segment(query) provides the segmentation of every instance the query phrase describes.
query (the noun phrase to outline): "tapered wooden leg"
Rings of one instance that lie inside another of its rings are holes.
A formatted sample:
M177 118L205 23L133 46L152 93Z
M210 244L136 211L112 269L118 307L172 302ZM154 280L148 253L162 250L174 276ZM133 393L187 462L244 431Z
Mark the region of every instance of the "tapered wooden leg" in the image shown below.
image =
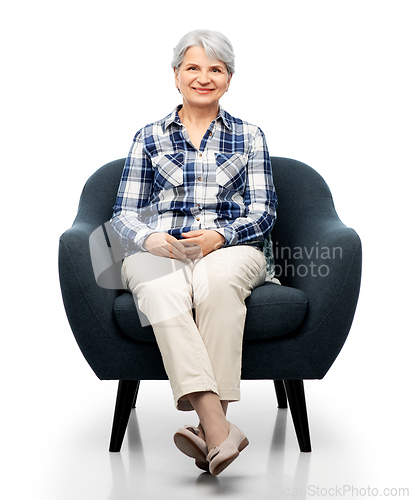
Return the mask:
M111 437L109 451L112 452L119 452L121 448L126 429L139 382L135 380L130 381L128 380L120 380L118 386L117 396L114 415Z
M287 408L287 400L286 393L284 385L283 380L274 380L274 383L276 394L278 404L278 408Z
M137 381L137 385L134 398L132 406L132 408L135 408L136 406L136 402L138 394L140 383L140 381Z
M285 380L284 382L287 396L292 417L301 453L302 452L311 452L311 447L310 436L304 389L303 380Z

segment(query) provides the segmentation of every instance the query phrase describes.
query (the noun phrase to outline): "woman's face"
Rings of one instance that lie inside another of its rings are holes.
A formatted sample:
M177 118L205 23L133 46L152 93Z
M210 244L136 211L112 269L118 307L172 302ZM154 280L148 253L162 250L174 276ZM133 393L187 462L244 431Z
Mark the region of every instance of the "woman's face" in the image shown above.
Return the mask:
M232 75L228 74L226 66L222 61L213 61L208 58L203 47L192 46L186 52L183 61L179 69L175 71L175 81L177 88L179 88L184 99L188 104L198 107L211 107L219 102L219 100L228 89Z

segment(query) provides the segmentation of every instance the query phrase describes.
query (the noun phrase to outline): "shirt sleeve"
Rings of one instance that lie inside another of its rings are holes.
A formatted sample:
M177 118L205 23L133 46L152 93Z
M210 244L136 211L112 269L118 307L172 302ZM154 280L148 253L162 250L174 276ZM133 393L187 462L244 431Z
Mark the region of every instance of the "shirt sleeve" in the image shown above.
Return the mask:
M258 128L250 149L248 157L245 192L244 194L245 216L237 218L226 226L217 230L225 237L225 246L230 246L253 241L262 241L268 237L276 220L277 214L277 197L273 181L270 159L265 137L261 129Z
M114 235L125 249L132 252L144 250L143 244L146 238L153 232L144 222L146 215L150 210L149 206L149 202L153 179L153 170L149 154L145 151L142 129L135 136L131 149L125 163L114 207L114 211L111 223Z

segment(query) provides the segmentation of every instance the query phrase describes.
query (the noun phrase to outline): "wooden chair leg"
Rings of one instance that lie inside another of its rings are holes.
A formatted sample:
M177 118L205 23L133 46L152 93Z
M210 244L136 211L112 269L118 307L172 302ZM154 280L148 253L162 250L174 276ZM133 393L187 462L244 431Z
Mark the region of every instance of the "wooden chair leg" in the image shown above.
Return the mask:
M132 407L133 403L135 399L139 381L133 380L119 380L116 402L111 437L109 451L112 452L119 452L121 448L125 433Z
M137 381L137 385L134 398L133 401L132 408L136 408L136 402L137 398L140 385L140 381Z
M306 404L304 389L303 380L285 380L284 382L287 396L292 417L299 445L301 452L311 452L311 445Z
M284 385L283 380L274 380L274 383L277 400L278 404L278 408L286 408L288 407L286 393Z

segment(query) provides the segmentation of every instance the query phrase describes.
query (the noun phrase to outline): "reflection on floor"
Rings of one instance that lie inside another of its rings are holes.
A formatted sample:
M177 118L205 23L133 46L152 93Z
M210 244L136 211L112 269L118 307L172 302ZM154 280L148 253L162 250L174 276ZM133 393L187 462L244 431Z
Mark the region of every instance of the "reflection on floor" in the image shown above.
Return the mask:
M257 492L259 498L268 498L271 492L287 494L287 492L298 492L298 498L306 498L308 483L311 454L295 454L294 470L288 476L285 472L285 439L287 416L287 410L278 410L270 446L268 460L265 460L264 474L246 474L245 463L240 464L240 459L245 458L244 454L231 466L231 470L226 469L225 474L215 477L207 473L193 469L187 478L176 469L171 472L172 464L171 456L168 471L164 471L164 477L169 473L175 476L171 483L176 490L169 489L169 483L159 477L157 483L147 470L140 431L136 414L132 414L128 430L128 440L125 444L128 448L128 462L126 467L121 453L110 454L110 461L113 484L108 498L128 500L135 497L136 493L144 498L162 498L180 498L194 494L194 498L207 498L221 494L234 496L236 498L249 498ZM184 462L190 462L191 470L194 462L182 456ZM180 481L179 488L177 484L178 476Z
M377 457L371 441L371 430L364 425L367 416L354 415L345 410L345 405L337 398L332 398L328 385L320 380L305 383L313 450L311 454L299 452L292 420L288 410L277 409L274 387L272 381L243 381L241 402L230 405L228 418L246 432L250 444L232 464L216 478L196 468L193 460L179 452L172 441L173 433L184 424L197 424L194 414L175 411L168 381L142 381L136 409L132 411L121 453L109 453L108 448L116 388L116 382L93 381L65 399L60 399L53 407L51 438L43 447L41 470L35 475L44 500L78 500L185 499L197 499L227 496L237 499L255 499L335 497L332 488L349 487L362 488L377 484Z

